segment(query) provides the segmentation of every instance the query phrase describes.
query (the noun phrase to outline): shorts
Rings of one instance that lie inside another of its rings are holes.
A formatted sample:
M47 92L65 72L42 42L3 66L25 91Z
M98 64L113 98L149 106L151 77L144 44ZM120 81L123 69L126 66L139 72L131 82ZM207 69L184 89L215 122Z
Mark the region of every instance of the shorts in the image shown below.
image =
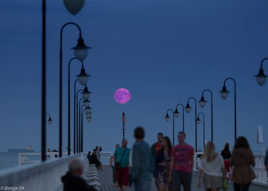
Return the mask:
M158 185L163 184L168 185L168 169L164 167L160 167L160 168L158 167L155 172L155 177L157 184L160 184Z
M204 174L203 180L205 188L207 189L210 188L222 188L223 186L224 181L223 177L212 176Z
M129 168L127 167L125 168L120 168L116 169L116 173L117 177L115 178L117 178L117 182L119 186L127 186L129 183Z

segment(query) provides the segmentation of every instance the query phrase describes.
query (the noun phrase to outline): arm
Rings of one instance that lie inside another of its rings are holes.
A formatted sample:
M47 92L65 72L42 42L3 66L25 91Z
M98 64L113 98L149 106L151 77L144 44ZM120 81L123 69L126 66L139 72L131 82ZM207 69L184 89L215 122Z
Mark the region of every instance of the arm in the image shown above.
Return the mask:
M172 155L169 168L169 174L168 179L170 183L172 180L172 174L174 166L174 158Z
M203 175L203 171L200 167L198 170L198 182L197 185L199 189L201 186L201 178Z
M140 167L139 161L138 150L136 146L134 144L133 148L132 159L132 166L131 175L133 180L135 181L136 178L137 180L139 165Z

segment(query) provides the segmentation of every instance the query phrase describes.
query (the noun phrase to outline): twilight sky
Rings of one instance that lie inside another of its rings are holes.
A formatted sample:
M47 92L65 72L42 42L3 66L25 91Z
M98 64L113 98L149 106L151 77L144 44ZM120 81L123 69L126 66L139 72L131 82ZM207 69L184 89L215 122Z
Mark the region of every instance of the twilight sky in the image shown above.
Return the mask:
M48 82L47 93L47 109L54 119L54 124L48 127L48 148L58 148L58 81L59 57L59 30L63 23L73 21L81 25L86 43L93 48L85 62L87 72L93 75L88 83L89 89L94 92L91 99L93 109L92 124L85 123L85 149L90 149L97 144L103 146L104 150L111 151L116 143L120 143L121 133L121 112L126 111L127 129L127 136L131 146L133 142L133 129L138 125L145 126L147 133L146 139L151 143L155 140L155 135L160 130L171 137L171 120L168 124L164 119L165 112L170 107L174 108L177 103L185 103L189 96L194 96L199 99L201 90L205 88L211 88L215 95L215 136L218 149L222 149L224 142L233 140L233 104L232 93L227 101L221 100L219 93L225 77L231 76L236 78L238 83L238 134L246 136L249 140L254 150L259 150L268 145L266 141L264 145L256 145L257 126L263 126L266 140L268 136L267 100L268 94L268 84L262 88L258 86L253 76L258 72L260 59L268 54L268 26L267 22L268 14L268 2L264 0L255 1L249 0L227 0L223 1L207 0L202 1L198 0L87 0L85 6L77 16L70 15L66 10L62 1L48 0L47 63ZM35 150L40 150L41 72L41 1L33 0L0 0L0 24L1 80L0 110L1 122L0 151L4 151L10 148L20 148L32 145ZM76 44L77 32L73 27L69 27L64 34L64 150L67 144L67 62L74 55L70 49ZM118 105L113 99L114 90L121 87L129 89L132 94L132 99L127 105ZM187 140L190 144L194 144L194 119L192 114L185 114L185 120ZM74 64L72 70L72 82L80 69L80 64ZM207 133L210 127L209 107L203 110L207 117ZM176 122L176 132L181 128L181 117ZM201 146L201 127L200 127L199 145ZM228 84L228 88L232 91L232 84ZM266 70L268 74L268 65Z

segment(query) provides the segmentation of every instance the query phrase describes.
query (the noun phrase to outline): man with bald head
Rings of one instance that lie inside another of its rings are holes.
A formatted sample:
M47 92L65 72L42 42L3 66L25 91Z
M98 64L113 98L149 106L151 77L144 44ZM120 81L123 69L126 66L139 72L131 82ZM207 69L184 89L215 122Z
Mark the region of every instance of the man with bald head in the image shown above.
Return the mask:
M69 168L67 172L61 179L63 183L64 187L64 191L95 191L97 190L93 187L88 185L86 181L81 177L83 173L83 169L84 167L83 162L79 159L73 159L69 165Z

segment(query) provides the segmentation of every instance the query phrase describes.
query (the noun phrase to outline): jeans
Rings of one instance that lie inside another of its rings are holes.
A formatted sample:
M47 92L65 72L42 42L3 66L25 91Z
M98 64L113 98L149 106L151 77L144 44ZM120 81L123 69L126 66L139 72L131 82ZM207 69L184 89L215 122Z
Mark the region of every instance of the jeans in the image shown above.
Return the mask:
M113 177L113 183L115 184L117 181L116 173L116 169L113 165L112 169Z
M145 180L140 179L136 180L134 184L135 184L134 189L135 187L135 191L151 191L151 187L152 181L150 180Z
M183 186L184 190L185 191L191 191L192 175L192 173L190 172L174 171L173 174L173 182L172 180L173 188L172 186L173 190L174 191L181 191L181 185Z
M238 184L234 183L234 191L249 191L249 188L250 184Z

